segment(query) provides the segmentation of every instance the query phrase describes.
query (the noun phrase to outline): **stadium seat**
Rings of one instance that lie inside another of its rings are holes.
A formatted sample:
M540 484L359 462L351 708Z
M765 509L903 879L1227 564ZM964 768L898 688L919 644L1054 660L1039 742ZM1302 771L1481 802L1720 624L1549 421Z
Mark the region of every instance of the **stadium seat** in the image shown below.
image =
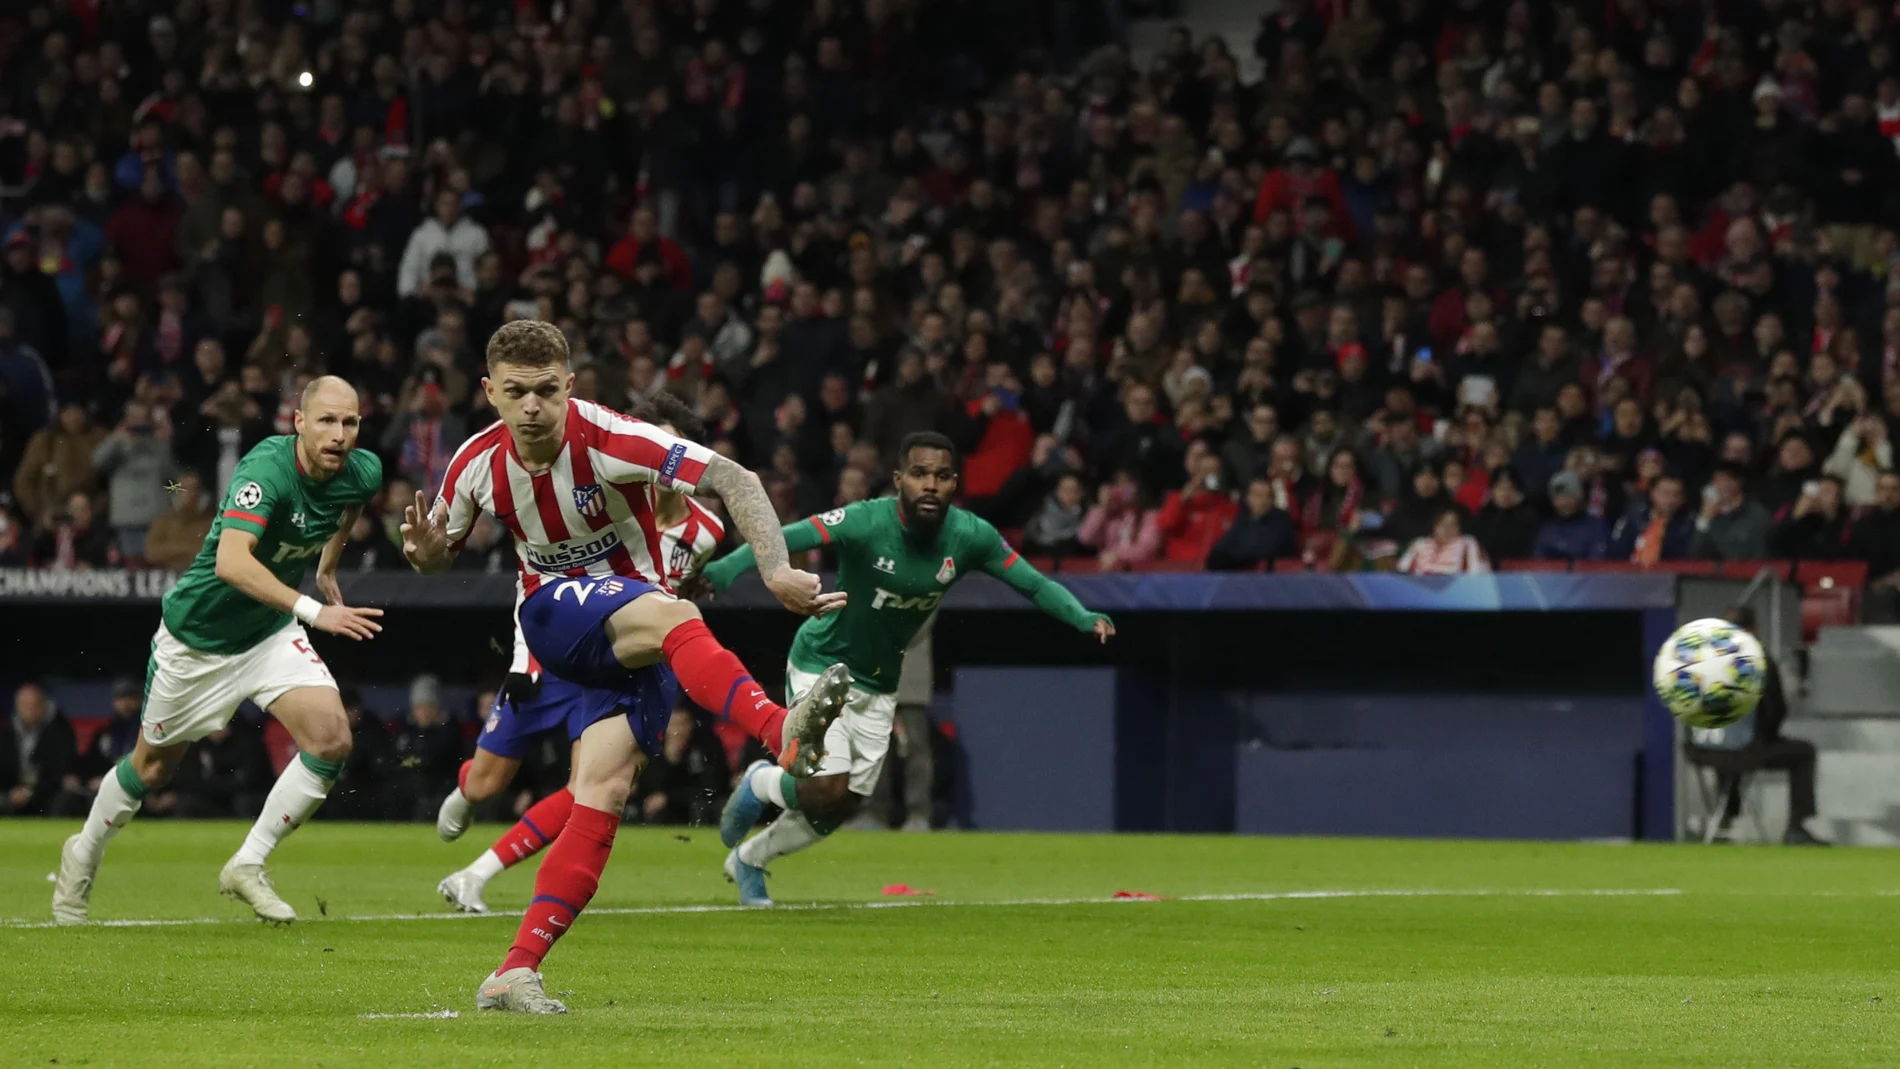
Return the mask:
M1503 572L1567 572L1571 570L1571 562L1567 560L1513 559L1499 562L1497 570Z
M1865 586L1868 574L1868 565L1861 561L1805 561L1797 564L1795 570L1795 581L1808 590L1842 587L1858 590Z
M1678 561L1663 561L1646 570L1657 572L1663 572L1683 576L1707 577L1716 576L1719 571L1719 562L1711 560L1680 560Z
M110 721L110 717L85 716L85 717L68 718L74 730L76 748L79 753L85 753L95 738Z
M1611 560L1579 560L1574 562L1573 570L1579 573L1632 573L1638 571L1637 567L1629 561Z
M1801 604L1803 643L1812 644L1823 627L1844 627L1853 625L1858 621L1859 593L1857 588L1833 587L1804 594Z
M1205 565L1200 562L1190 562L1157 559L1130 565L1127 570L1136 573L1158 573L1162 574L1195 573L1205 571Z
M1307 565L1303 558L1297 557L1278 558L1268 562L1268 569L1275 573L1302 573L1307 571Z
M1720 575L1724 578L1751 580L1764 569L1771 570L1778 579L1787 580L1790 573L1790 562L1783 560L1734 560L1721 562Z
M266 721L263 739L274 774L281 774L283 770L298 753L298 746L287 729L275 718L271 718Z

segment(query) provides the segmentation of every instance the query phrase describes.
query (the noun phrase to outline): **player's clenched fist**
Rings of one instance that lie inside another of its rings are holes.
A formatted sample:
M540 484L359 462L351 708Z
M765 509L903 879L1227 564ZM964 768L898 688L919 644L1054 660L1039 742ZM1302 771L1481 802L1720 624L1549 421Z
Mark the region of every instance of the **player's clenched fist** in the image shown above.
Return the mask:
M780 567L766 581L767 588L791 611L800 615L812 616L823 615L844 607L847 599L843 591L823 593L818 575L785 565Z
M359 640L369 639L383 629L375 620L384 614L381 609L351 607L338 604L324 606L318 613L313 625L323 632Z

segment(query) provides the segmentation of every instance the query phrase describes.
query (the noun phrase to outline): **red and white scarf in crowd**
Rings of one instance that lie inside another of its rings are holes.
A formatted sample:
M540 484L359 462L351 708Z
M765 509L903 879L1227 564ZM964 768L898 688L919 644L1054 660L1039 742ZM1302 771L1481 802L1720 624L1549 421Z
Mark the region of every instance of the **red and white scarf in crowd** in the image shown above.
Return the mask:
M1422 537L1414 540L1399 562L1398 570L1407 574L1422 575L1451 575L1485 573L1492 570L1475 538L1465 534L1449 544L1441 544L1431 537Z

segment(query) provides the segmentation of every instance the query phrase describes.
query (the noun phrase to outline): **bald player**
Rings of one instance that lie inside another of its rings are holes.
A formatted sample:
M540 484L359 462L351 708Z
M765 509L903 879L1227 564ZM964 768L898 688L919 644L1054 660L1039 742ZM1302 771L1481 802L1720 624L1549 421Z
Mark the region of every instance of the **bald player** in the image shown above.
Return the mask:
M307 627L359 641L375 636L381 610L345 606L334 574L348 531L381 484L381 461L372 451L355 449L360 423L357 392L340 378L323 376L306 387L294 417L295 434L268 438L249 452L235 470L216 519L193 563L165 597L147 668L140 736L132 753L105 776L83 828L64 843L52 904L56 924L87 922L90 892L107 843L131 821L147 792L167 784L191 743L226 727L241 702L252 700L285 726L301 751L275 783L253 828L218 876L222 892L248 904L262 921L288 924L297 914L274 890L263 869L271 850L319 809L351 748L350 730L335 681L308 639ZM314 557L326 605L298 591Z

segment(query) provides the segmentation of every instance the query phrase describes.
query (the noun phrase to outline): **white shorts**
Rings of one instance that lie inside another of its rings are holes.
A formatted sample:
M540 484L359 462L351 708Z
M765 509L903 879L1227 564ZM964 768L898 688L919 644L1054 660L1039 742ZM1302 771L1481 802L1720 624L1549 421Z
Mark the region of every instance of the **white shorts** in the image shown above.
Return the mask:
M849 791L868 798L874 792L889 748L897 699L897 694L876 694L854 687L849 690L844 712L830 725L825 738L826 756L814 774L819 777L849 774ZM815 683L818 676L787 664L787 697L793 704Z
M195 650L177 639L161 624L153 639L142 718L142 735L151 746L170 746L199 740L227 725L241 703L247 699L265 709L290 690L307 687L338 688L329 670L311 646L304 627L295 620L242 654L218 654Z

